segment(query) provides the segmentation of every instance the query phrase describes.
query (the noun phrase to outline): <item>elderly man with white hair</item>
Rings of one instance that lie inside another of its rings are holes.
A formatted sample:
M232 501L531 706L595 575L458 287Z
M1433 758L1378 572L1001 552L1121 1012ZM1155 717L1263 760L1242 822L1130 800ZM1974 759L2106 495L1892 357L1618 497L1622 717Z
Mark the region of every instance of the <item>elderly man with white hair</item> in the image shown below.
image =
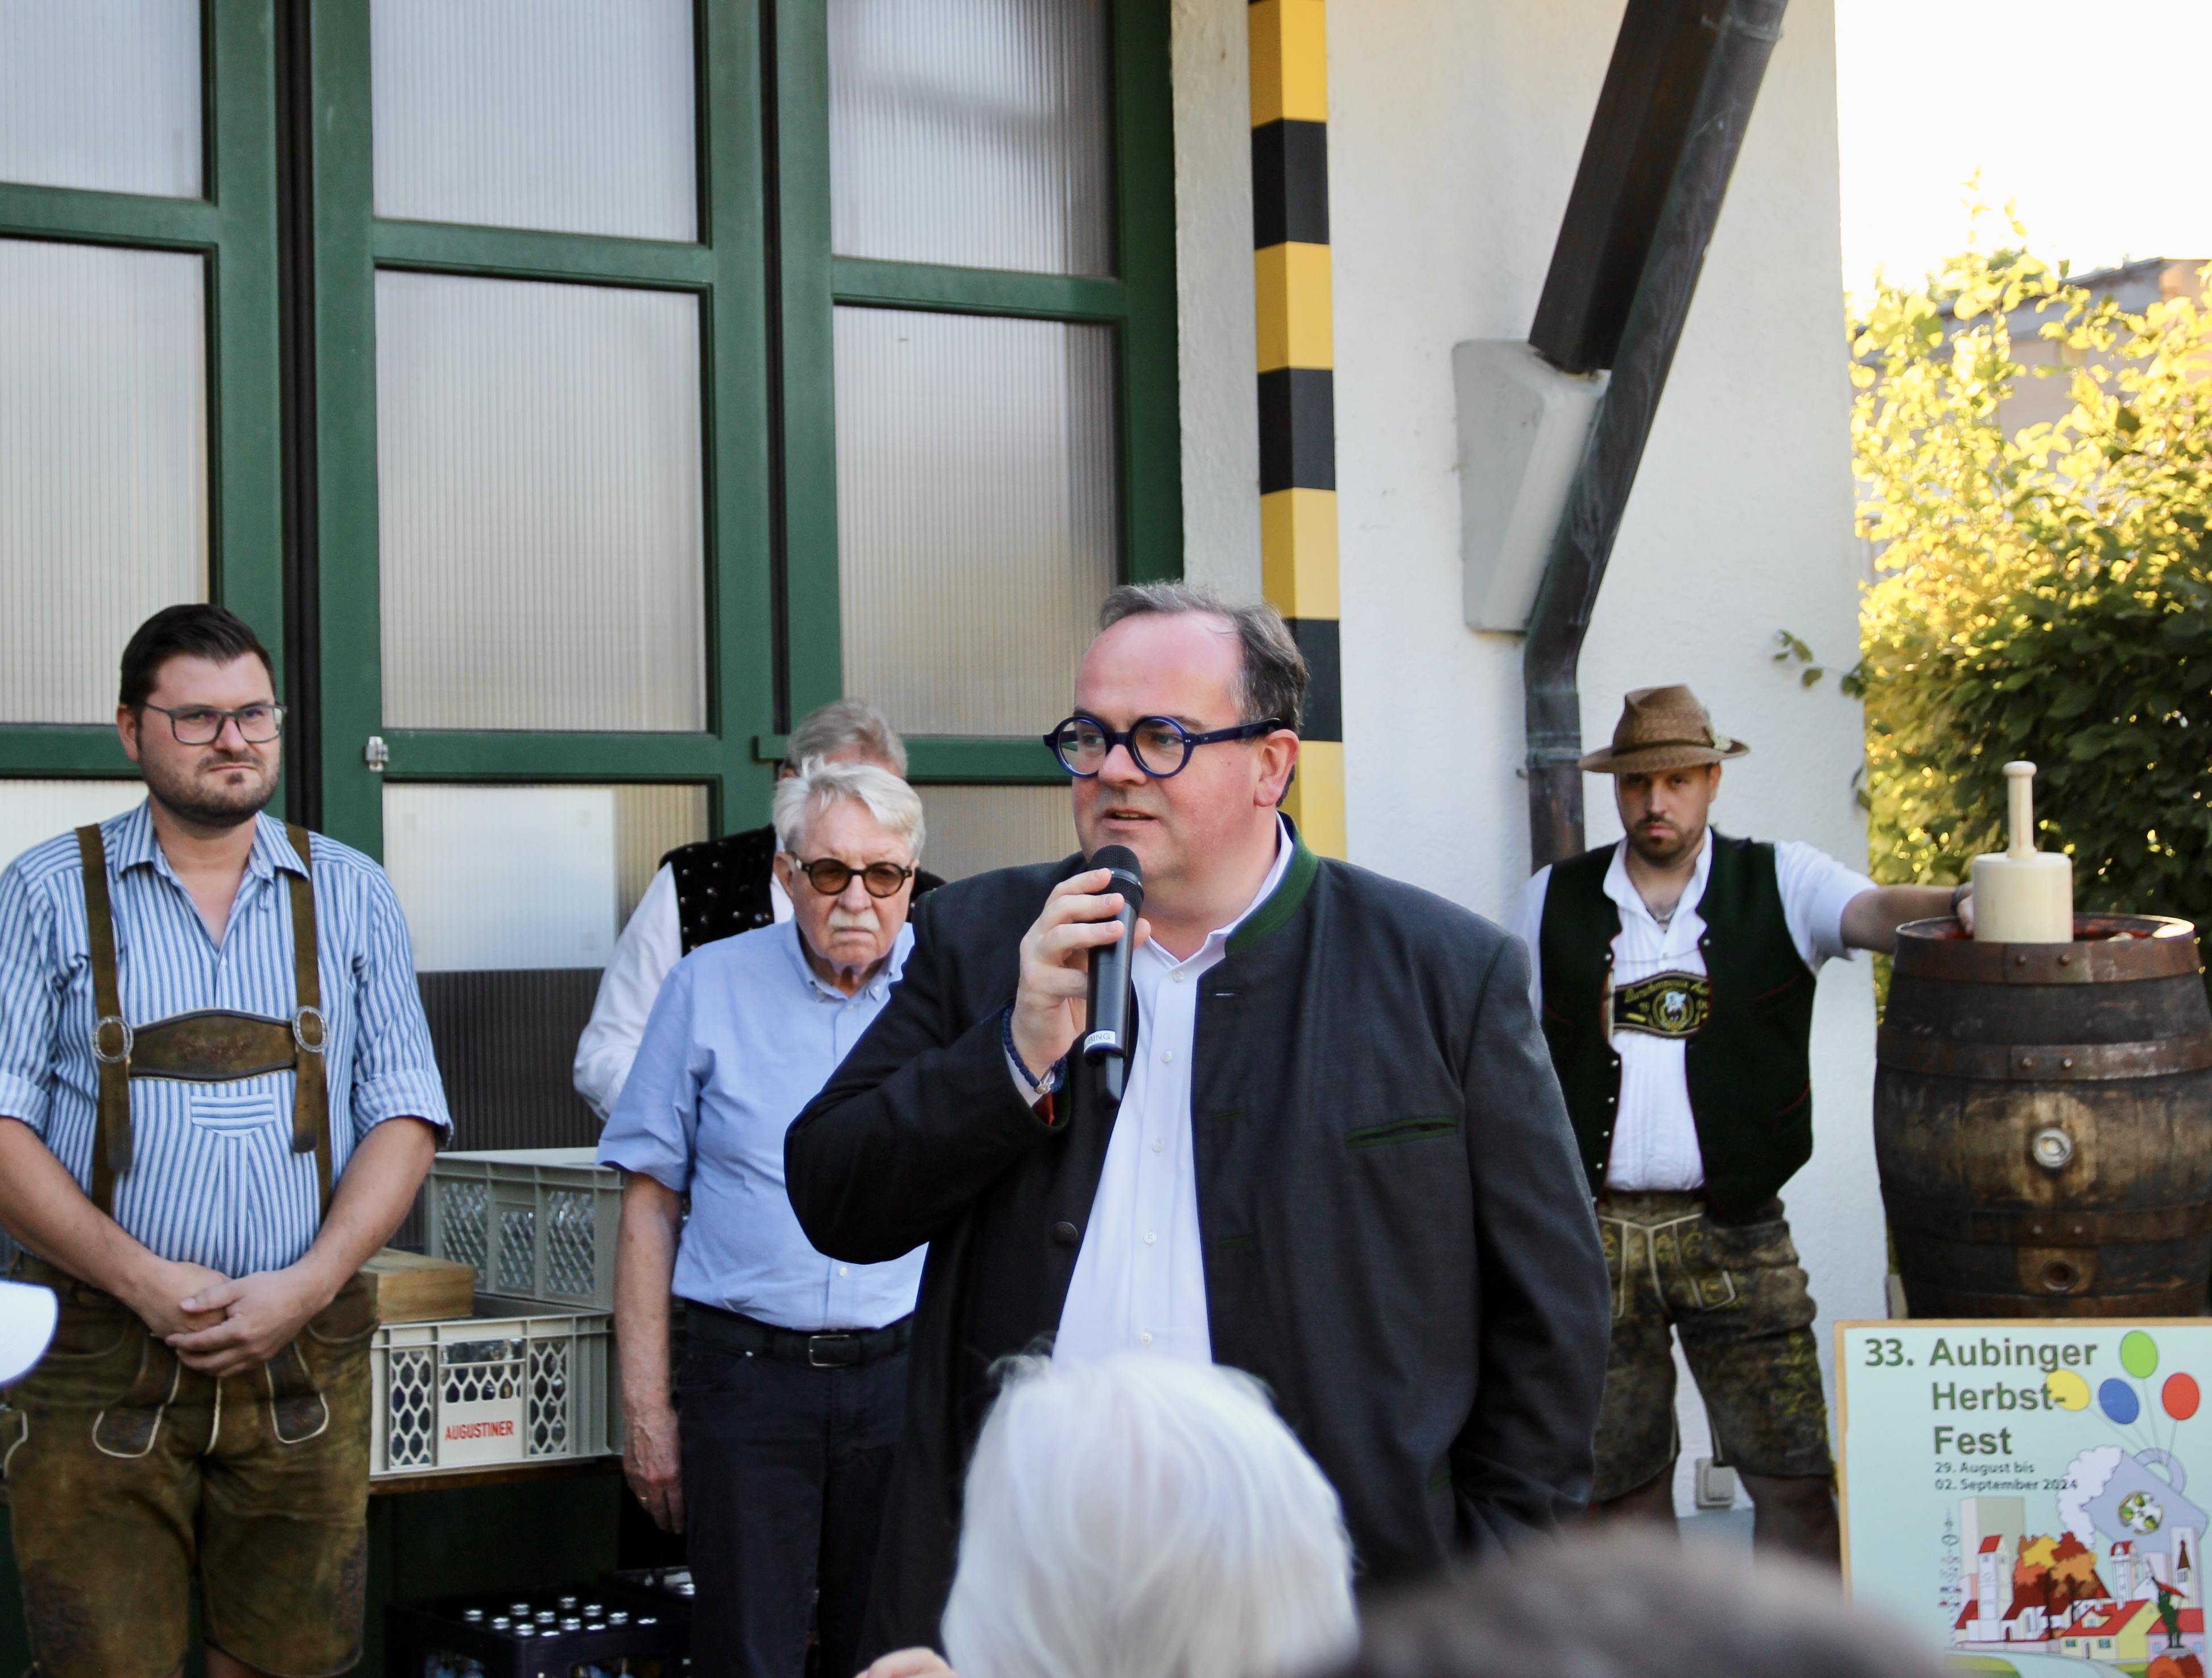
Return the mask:
M633 1064L659 988L683 956L708 943L793 919L793 903L774 863L781 847L772 823L675 848L665 854L623 932L602 977L589 1021L579 1039L574 1068L574 1087L603 1123L611 1112ZM793 726L778 777L788 780L810 759L873 763L903 779L908 764L904 742L879 711L860 698L844 698L818 708ZM912 881L915 900L944 881L921 869Z
M776 875L794 906L793 920L706 944L679 962L663 987L599 1147L599 1160L626 1173L615 1308L625 1407L624 1469L632 1492L664 1529L685 1530L696 1590L692 1670L702 1677L802 1678L815 1591L824 1675L852 1674L902 1408L909 1328L926 1249L882 1263L838 1262L815 1250L799 1228L785 1191L785 1129L880 1012L913 942L906 920L925 830L919 797L879 766L816 760L778 784L774 806ZM668 1329L672 1293L686 1302L687 1351L672 1402Z
M1125 1352L1093 1365L1055 1365L1042 1358L1013 1360L1004 1389L982 1428L967 1478L957 1569L943 1622L944 1645L958 1678L1283 1678L1326 1667L1348 1656L1356 1642L1352 1547L1336 1493L1249 1375L1225 1368ZM917 1647L880 1657L866 1678L945 1678L946 1664L933 1651Z

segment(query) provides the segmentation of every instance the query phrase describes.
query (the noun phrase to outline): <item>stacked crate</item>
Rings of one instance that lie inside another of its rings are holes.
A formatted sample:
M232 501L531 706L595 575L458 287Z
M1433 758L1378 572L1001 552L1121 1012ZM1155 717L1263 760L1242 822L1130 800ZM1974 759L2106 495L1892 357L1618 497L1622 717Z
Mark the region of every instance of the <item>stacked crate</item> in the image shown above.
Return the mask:
M613 1266L622 1195L620 1172L598 1165L590 1148L561 1148L439 1154L433 1164L427 1193L427 1249L431 1256L469 1264L477 1269L479 1291L569 1307L611 1310L613 1304Z
M597 1166L588 1148L445 1153L434 1161L427 1189L429 1255L471 1266L477 1274L475 1313L468 1318L381 1325L375 1333L372 1475L381 1478L620 1454L620 1408L611 1319L613 1269L620 1207L620 1174Z
M471 1318L379 1326L373 1352L372 1477L384 1478L511 1463L533 1463L620 1454L620 1414L610 1315L605 1312L552 1310L532 1302L480 1295Z

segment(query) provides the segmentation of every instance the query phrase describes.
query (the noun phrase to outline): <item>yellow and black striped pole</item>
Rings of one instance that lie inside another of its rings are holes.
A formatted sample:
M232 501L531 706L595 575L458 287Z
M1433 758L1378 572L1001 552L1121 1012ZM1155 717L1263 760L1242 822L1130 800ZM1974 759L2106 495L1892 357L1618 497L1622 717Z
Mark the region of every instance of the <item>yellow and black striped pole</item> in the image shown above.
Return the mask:
M1327 167L1327 77L1324 0L1254 0L1248 8L1252 109L1262 575L1265 596L1285 617L1310 665L1310 681L1299 769L1285 807L1313 850L1341 859L1346 852L1333 386L1333 322Z

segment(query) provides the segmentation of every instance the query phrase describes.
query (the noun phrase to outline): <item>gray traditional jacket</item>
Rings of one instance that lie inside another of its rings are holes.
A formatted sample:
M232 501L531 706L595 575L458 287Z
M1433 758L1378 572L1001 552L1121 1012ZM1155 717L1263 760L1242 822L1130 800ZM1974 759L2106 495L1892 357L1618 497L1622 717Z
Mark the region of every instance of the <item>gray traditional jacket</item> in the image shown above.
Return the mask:
M1529 995L1526 952L1502 929L1431 894L1312 854L1300 842L1284 879L1200 982L1192 1088L1197 1193L1213 1357L1258 1377L1340 1493L1365 1578L1400 1580L1553 1523L1586 1499L1608 1332L1607 1286L1583 1170ZM1049 1125L1016 1094L1003 1051L1000 1018L1018 982L1018 944L1054 884L1084 867L1080 856L948 884L916 906L917 940L888 1007L787 1134L788 1193L807 1236L825 1255L868 1263L931 1243L914 1330L907 1408L862 1654L935 1641L955 1560L961 1478L991 1395L994 1361L1046 1345L1055 1330L1102 1171L1113 1118L1080 1074Z

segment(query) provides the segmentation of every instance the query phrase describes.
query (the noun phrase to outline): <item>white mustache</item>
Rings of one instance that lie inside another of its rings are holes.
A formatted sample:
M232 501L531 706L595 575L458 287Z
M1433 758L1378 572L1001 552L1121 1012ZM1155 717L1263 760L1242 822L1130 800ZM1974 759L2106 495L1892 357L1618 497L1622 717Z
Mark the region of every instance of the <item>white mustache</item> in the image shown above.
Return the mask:
M873 911L847 911L841 907L831 909L827 924L829 931L851 930L877 931L879 924Z

